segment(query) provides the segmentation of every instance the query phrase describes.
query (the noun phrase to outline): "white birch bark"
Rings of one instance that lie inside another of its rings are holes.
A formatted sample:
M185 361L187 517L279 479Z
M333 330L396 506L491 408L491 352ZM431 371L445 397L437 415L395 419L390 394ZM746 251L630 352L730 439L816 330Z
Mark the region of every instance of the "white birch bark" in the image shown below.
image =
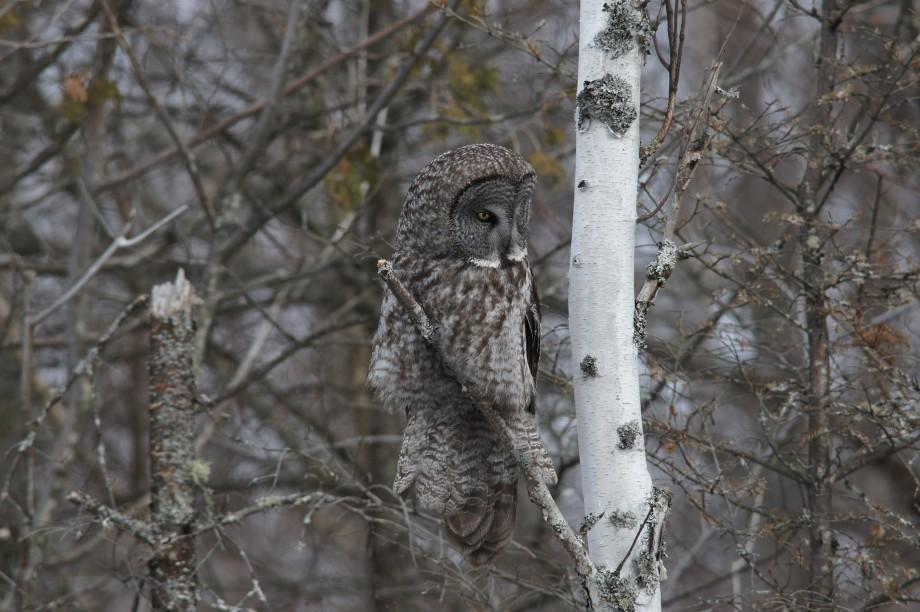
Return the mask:
M604 513L587 534L590 556L597 568L614 571L627 555L650 508L652 485L644 453L637 354L633 338L634 289L634 245L640 140L638 114L643 57L636 43L616 59L596 41L599 32L611 25L610 14L603 9L605 2L611 6L621 0L581 0L578 83L580 92L590 83L611 74L626 82L635 116L622 136L615 136L597 113L592 114L590 125L579 128L576 139L575 190L569 285L570 326L574 369L574 387L585 511L589 520ZM636 559L650 547L646 539L653 527L647 524L618 576L636 585ZM635 588L637 610L661 610L656 564L650 588ZM580 108L587 102L579 97Z

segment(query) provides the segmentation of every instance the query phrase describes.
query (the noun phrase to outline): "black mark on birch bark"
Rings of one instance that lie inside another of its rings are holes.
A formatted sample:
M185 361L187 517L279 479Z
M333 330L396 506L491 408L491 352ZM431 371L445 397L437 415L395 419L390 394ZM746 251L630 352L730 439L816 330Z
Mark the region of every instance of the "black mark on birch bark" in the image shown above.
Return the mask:
M617 428L618 442L618 447L622 450L626 450L634 448L641 429L638 421L633 420L622 425Z
M590 513L584 517L584 521L579 531L579 534L583 540L585 540L589 531L602 519L605 513L601 512L600 514L594 513Z
M585 378L593 378L598 376L598 369L596 356L591 355L586 355L580 363L580 368Z
M624 529L632 529L638 526L639 520L635 513L628 511L616 511L608 512L609 520L614 527Z

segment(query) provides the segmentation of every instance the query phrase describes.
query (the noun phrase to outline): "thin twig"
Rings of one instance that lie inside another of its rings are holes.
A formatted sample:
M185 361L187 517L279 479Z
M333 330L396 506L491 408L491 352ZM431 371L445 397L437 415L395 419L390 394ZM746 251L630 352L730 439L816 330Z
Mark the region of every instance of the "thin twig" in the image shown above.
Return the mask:
M678 172L675 182L675 199L671 214L666 224L663 235L664 240L673 240L684 193L705 151L707 145L704 132L709 120L710 104L717 85L722 63L718 62L711 67L708 81L705 86L704 93L700 107L687 135L687 147L678 166Z
M620 573L625 563L630 557L635 546L643 530L650 520L655 509L654 505L651 506L646 516L640 525L626 554L614 570L614 574L618 576Z
M665 65L668 70L668 98L664 116L661 126L653 139L648 145L640 148L640 167L644 165L650 157L654 155L669 132L677 99L680 69L683 55L684 35L688 4L687 0L680 0L681 4L680 12L675 15L676 2L672 9L671 0L665 0L664 4L667 14L669 46L669 60ZM679 36L676 35L677 29L677 21L680 21Z
M82 20L78 24L62 32L63 40L54 50L50 51L36 61L30 62L28 69L21 74L5 93L0 94L0 106L7 107L10 102L23 93L33 91L29 85L63 54L73 43L68 39L82 33L95 21L99 11L99 4L94 2ZM16 2L10 2L4 8L14 9ZM9 56L0 57L0 63Z
M37 325L73 297L104 265L119 249L133 247L164 226L188 210L189 206L183 205L170 213L133 238L127 238L126 235L132 224L127 222L120 236L113 241L79 279L60 297L56 301L34 316L30 318L31 326Z
M55 135L53 141L40 151L12 177L4 185L0 186L0 194L5 194L10 191L24 178L39 170L45 163L54 158L62 151L79 129L79 124L68 123Z
M297 29L301 4L301 0L294 0L289 8L284 36L278 58L273 69L269 93L252 133L248 139L249 145L230 183L227 193L232 194L238 190L242 182L251 171L258 160L265 142L280 99L284 90L284 78L293 41Z

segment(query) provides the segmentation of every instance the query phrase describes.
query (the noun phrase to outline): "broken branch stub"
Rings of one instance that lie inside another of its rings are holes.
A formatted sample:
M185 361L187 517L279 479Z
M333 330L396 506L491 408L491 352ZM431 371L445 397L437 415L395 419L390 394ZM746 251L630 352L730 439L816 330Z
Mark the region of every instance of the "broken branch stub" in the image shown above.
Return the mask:
M149 565L152 580L151 595L153 610L196 610L198 601L198 585L194 542L193 538L181 536L190 534L194 529L196 487L192 471L194 459L196 393L193 366L195 327L192 312L196 299L194 290L180 269L173 283L164 283L153 288L151 300L151 313L149 381L151 501L151 525L162 545L156 549Z

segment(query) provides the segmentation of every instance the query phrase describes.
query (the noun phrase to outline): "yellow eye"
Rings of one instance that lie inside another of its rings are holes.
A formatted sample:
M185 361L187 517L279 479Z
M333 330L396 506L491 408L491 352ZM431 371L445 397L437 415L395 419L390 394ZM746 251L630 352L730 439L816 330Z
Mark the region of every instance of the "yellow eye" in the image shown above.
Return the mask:
M486 210L481 210L477 214L478 221L487 222L493 220L493 214Z

